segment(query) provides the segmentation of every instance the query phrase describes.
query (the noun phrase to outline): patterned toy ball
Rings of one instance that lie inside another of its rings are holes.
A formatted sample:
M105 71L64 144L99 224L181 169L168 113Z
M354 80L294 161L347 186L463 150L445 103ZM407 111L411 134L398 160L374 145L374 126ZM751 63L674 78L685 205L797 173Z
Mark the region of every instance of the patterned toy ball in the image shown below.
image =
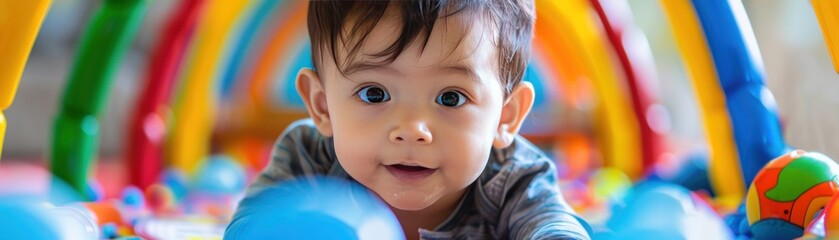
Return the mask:
M747 216L753 235L760 239L790 239L802 236L803 231L824 207L835 193L839 192L839 185L837 177L839 173L839 166L830 158L820 153L797 150L781 156L771 161L759 171L749 189L746 204Z

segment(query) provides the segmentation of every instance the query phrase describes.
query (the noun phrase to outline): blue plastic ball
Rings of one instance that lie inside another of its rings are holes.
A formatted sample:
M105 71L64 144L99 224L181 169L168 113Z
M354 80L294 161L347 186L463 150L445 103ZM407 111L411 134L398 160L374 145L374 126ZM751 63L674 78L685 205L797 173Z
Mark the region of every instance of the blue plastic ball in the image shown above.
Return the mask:
M174 195L176 201L179 201L185 198L188 192L188 187L186 175L182 171L178 169L171 168L166 170L161 174L160 178L160 182L162 183L170 189Z
M5 199L0 199L0 229L0 239L57 239L61 236L60 231L55 224L49 217L43 209L31 204L15 200Z
M292 181L279 185L259 190L242 201L225 233L225 239L262 239L271 238L294 239L405 239L399 223L387 205L361 185L343 180L319 177L312 177Z
M125 188L122 192L122 202L128 206L136 208L142 208L145 204L144 193L138 188L134 186L130 186Z
M102 233L101 233L103 238L111 239L114 238L118 237L117 226L113 223L107 223L101 226L102 230L101 228Z
M204 164L197 173L193 182L193 186L195 190L200 192L218 195L231 195L241 193L244 191L247 182L245 171L235 160L225 155L212 155Z
M611 218L606 225L615 232L616 239L702 239L733 239L733 234L729 228L716 212L684 188L677 185L653 182L647 182L633 188L627 196L623 207L615 207Z

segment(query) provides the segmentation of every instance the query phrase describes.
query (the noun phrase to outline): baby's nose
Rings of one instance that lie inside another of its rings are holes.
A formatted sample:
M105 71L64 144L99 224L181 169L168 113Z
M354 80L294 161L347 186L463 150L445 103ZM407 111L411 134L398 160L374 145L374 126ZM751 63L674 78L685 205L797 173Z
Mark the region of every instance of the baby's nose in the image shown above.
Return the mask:
M393 130L390 134L390 140L395 143L407 143L426 144L430 144L433 139L432 135L426 124L422 123L415 122L411 123L406 123L399 126Z

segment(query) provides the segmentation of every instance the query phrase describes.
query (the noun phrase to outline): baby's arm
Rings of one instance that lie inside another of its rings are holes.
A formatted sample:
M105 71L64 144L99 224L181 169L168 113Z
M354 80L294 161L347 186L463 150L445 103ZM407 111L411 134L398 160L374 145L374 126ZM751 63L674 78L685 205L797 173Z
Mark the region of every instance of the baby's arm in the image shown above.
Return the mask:
M509 232L509 239L590 239L591 230L589 225L582 219L577 216L564 200L557 185L557 179L553 164L549 160L524 163L516 167L520 171L512 171L505 182L514 184L507 192L507 197L501 212L501 223L506 222Z

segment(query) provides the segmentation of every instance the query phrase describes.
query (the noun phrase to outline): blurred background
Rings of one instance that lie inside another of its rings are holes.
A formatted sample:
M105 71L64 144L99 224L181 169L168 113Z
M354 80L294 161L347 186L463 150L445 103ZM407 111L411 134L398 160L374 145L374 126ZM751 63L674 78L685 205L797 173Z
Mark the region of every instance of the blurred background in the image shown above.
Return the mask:
M170 220L189 225L185 229L205 225L176 217L202 214L211 216L211 225L197 233L219 237L249 182L265 165L273 142L289 122L305 117L292 82L297 69L311 65L305 27L305 1L201 1L131 1L140 5L137 35L127 34L127 51L116 60L113 84L104 90L104 104L100 112L81 115L99 115L98 137L82 136L89 126L62 103L85 31L104 1L116 10L126 6L117 1L53 0L37 36L11 107L4 111L7 121L0 172L0 196L21 181L46 193L51 173L59 176L86 205L101 218L101 206L119 209L110 211L154 222L127 221L117 224L123 233L100 221L92 237L138 235L151 226L170 225ZM839 80L810 0L742 0L758 49L757 70L765 72L765 83L775 99L753 92L752 104L730 112L745 112L737 131L745 131L754 141L748 146L736 146L731 138L721 145L749 151L738 156L717 152L717 170L709 170L709 144L706 127L702 112L707 105L700 101L673 31L672 16L666 15L661 1L627 0L634 24L624 20L624 34L636 26L647 38L628 46L626 53L643 55L649 44L653 72L640 81L648 85L651 99L643 114L636 115L627 93L631 84L618 59L619 51L604 36L604 26L593 6L597 3L620 9L622 1L539 0L533 61L524 77L536 85L537 97L534 109L521 132L557 161L564 198L594 227L635 229L634 223L657 222L656 231L678 230L680 235L693 234L690 226L707 229L713 225L722 238L750 234L745 215L745 194L749 184L781 183L776 178L755 176L760 168L787 168L766 163L775 157L802 159L824 174L819 184L831 185L829 193L784 196L817 203L802 211L815 215L839 188L833 181L839 178L839 167L828 156L839 156L839 104ZM174 84L139 118L137 113L150 77L157 80L166 78ZM180 45L184 57L173 61L174 75L153 74L156 51L174 55ZM177 30L184 41L165 52L160 50L168 30ZM57 120L66 117L67 131L53 136ZM786 178L785 185L810 189L795 177ZM669 201L673 209L650 214L646 207L658 208ZM96 139L94 153L86 154L83 141ZM662 142L636 138L645 130ZM720 6L739 1L692 1ZM651 187L645 183L660 180L677 184ZM782 136L777 138L773 116L776 110ZM669 219L685 220L677 228L666 225ZM805 156L791 149L825 153ZM645 115L647 130L636 120ZM772 232L752 225L755 233ZM632 59L634 64L645 65L644 59ZM606 237L611 230L594 229ZM797 223L798 235L807 224ZM84 103L85 95L70 97ZM323 211L341 211L324 205ZM121 197L119 204L106 200ZM770 206L762 211L784 209ZM87 50L97 53L98 44ZM779 138L788 145L774 144ZM750 122L760 127L748 129Z
M839 141L839 94L834 94L839 87L839 78L833 70L830 57L812 8L808 1L786 0L743 0L755 34L766 71L766 83L776 99L785 137L789 144L798 148L820 151L832 156L839 156ZM87 0L55 0L42 26L26 66L14 103L6 112L8 127L2 159L7 160L43 161L47 156L51 130L77 45L85 25L99 1ZM658 76L661 101L667 108L671 122L671 133L676 141L691 142L703 138L702 124L696 101L665 16L658 1L629 0L637 24L647 36L654 55ZM136 36L119 69L100 119L100 155L115 157L123 151L129 117L143 86L143 78L156 39L160 37L164 21L173 9L174 1L152 1Z

